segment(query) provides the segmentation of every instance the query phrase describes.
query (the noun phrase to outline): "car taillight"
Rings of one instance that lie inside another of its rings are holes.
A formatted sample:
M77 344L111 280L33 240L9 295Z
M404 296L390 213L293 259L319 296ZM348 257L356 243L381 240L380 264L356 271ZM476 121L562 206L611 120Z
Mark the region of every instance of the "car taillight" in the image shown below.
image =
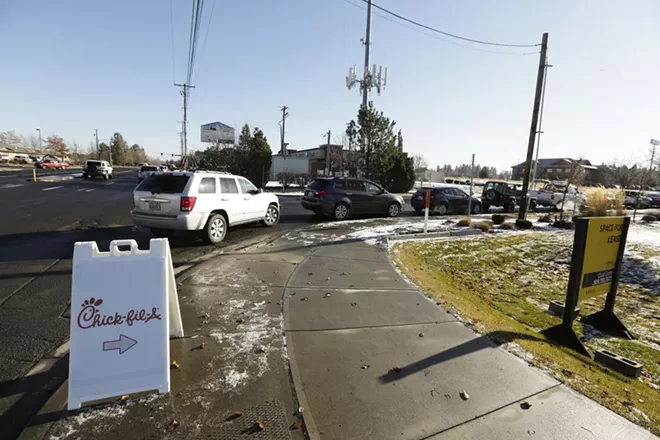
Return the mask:
M196 197L192 197L182 196L180 202L180 211L185 212L189 212L193 210L196 201Z
M326 190L319 190L314 193L315 197L318 197L329 194L328 193L328 191Z

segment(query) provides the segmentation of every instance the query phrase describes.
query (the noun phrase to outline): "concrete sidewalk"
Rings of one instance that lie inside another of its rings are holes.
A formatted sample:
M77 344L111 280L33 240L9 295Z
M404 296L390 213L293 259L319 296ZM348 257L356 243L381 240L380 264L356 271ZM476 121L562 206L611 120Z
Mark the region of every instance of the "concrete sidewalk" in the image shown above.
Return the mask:
M572 391L546 374L496 346L487 337L479 337L399 275L390 262L386 249L361 243L343 243L317 247L296 269L285 289L284 320L292 373L299 403L305 408L304 419L310 439L500 439L504 438L565 439L650 439L656 437L594 402ZM515 339L516 335L499 335Z

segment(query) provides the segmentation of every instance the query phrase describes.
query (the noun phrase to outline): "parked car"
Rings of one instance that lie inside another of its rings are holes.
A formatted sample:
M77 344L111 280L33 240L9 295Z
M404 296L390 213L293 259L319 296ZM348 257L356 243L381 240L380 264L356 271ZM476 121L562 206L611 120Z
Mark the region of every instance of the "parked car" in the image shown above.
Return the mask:
M646 209L652 207L652 199L646 196L644 192L640 192L639 190L625 190L624 206L627 208L632 209L636 207L638 209Z
M149 164L147 164L139 163L136 168L136 171L139 171L140 170L142 166L147 165Z
M179 172L156 172L137 186L133 194L133 208L131 215L136 225L150 228L155 236L168 236L174 230L200 231L206 240L213 244L221 242L224 238L228 228L237 225L262 221L267 226L272 227L278 223L280 216L280 204L277 196L271 193L264 193L243 177L220 172L196 171L183 171Z
M561 182L551 182L545 184L544 187L537 191L533 190L529 191L530 196L536 199L537 205L540 206L552 207L556 210L561 211L565 207L582 206L585 201L584 197L579 191L577 187L573 185L569 185L564 198L564 191L566 188L566 184Z
M161 171L158 166L150 165L143 165L138 171L138 182L142 181L153 173Z
M499 181L489 181L484 184L481 197L483 211L486 213L491 206L502 206L505 212L513 212L516 206L522 202L522 194L521 185ZM529 204L529 210L535 210L537 203L536 197L531 197Z
M113 168L107 161L97 160L86 160L83 170L82 175L84 179L100 177L104 180L106 180L114 178L114 172Z
M454 213L467 213L468 207L468 203L470 199L469 194L459 188L447 185L439 185L431 187L423 187L417 190L412 197L411 204L416 212L421 212L425 207L426 190L430 190L430 203L429 212L441 214ZM482 202L478 197L472 196L471 208L472 214L479 214L482 210Z
M10 160L8 155L4 154L0 154L0 163L8 163L9 161Z
M362 179L338 177L331 178L317 178L306 187L302 201L303 208L312 211L318 216L331 215L337 220L345 220L354 215L375 215L397 217L405 205L403 197L390 193L380 186L370 181Z
M60 169L67 168L71 165L65 162L60 162L59 160L51 158L47 158L37 162L35 162L35 167L43 169Z
M28 164L32 162L29 158L28 156L20 155L15 155L13 159L13 162L19 164Z
M645 195L650 199L650 203L651 207L658 208L660 208L660 192L649 192Z

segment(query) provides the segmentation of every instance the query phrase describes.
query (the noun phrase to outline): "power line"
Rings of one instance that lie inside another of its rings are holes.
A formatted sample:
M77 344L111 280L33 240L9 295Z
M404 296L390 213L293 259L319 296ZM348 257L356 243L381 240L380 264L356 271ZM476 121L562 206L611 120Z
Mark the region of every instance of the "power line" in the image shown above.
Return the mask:
M199 35L199 31L203 9L203 4L204 0L193 0L193 4L191 18L189 49L187 80L186 83L190 85L194 69L195 58L197 47L197 43Z
M428 37L436 39L448 44L475 51L494 54L518 56L534 55L539 53L538 51L521 53L497 51L489 50L470 46L458 43L442 37L438 35L429 33L417 27L407 24L406 23L392 18L384 14L375 13L373 14L392 23L399 25L408 29L419 33ZM353 2L350 0L343 0L347 3L355 7L364 11L368 10L364 7Z
M479 44L494 46L523 48L528 47L537 47L542 44L511 44L492 42L464 37L437 29L418 22L395 13L372 2L373 7L399 19L430 31L461 40ZM362 0L363 2L368 3L368 0Z
M201 57L203 57L210 29L213 16L213 14L216 2L214 0L211 7L210 15L209 13L209 19L207 23L207 27L206 32L202 46Z

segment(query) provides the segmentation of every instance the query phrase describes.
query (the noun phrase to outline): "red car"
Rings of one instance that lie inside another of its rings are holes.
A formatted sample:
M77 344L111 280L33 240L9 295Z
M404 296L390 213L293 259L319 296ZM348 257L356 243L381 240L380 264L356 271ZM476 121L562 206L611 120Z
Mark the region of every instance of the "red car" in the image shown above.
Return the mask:
M62 162L57 161L59 160L53 159L45 159L43 160L35 163L35 167L37 168L48 169L60 169L67 168L70 166L68 163Z

